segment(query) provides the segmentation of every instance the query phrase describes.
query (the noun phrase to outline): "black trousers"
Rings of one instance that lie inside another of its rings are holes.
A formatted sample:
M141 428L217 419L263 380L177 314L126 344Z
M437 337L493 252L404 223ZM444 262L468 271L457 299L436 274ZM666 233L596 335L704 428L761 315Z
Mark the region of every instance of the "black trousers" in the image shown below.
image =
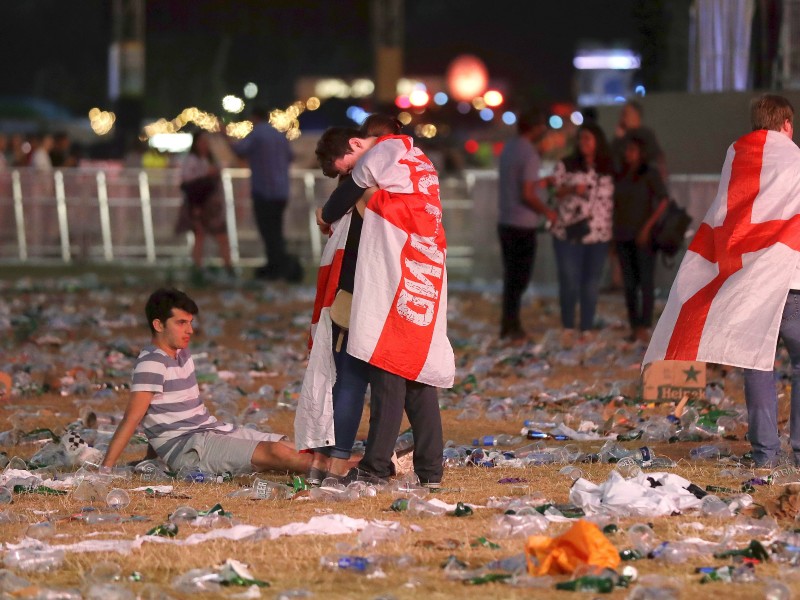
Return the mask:
M655 291L655 268L656 254L649 248L645 249L638 247L634 241L621 241L615 243L622 270L624 285L624 292L630 327L634 329L641 327L649 328L652 324Z
M371 389L369 430L365 454L358 467L385 479L392 474L391 459L402 422L403 412L407 414L414 436L414 470L422 483L441 483L443 471L443 438L441 418L436 388L407 379L370 365L368 375Z
M271 270L282 272L287 263L286 245L283 230L283 217L288 201L284 199L270 199L257 196L253 196L253 212L258 230L263 242L267 259L266 263Z
M503 291L501 329L501 334L521 330L520 318L521 298L530 282L537 245L536 230L516 227L500 224L497 229L501 246L503 265Z

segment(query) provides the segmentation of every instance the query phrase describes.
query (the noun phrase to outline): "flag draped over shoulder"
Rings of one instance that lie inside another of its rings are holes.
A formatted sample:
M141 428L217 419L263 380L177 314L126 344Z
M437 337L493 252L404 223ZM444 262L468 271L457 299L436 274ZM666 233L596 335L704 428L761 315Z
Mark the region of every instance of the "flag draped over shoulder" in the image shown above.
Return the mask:
M718 192L684 257L672 286L666 306L658 322L643 361L643 366L656 360L694 360L772 371L782 310L800 259L800 150L787 136L775 131L757 130L740 138L729 148L723 168Z
M314 337L321 314L323 308L329 308L332 304L338 288L344 254L345 245L347 240L352 214L349 212L332 226L332 232L323 250L317 277L317 287L313 311L309 345L310 349L314 342Z
M338 288L345 246L351 221L351 213L348 213L333 225L331 234L324 248L317 277L317 291L312 316L312 322L309 340L309 361L304 377L295 417L294 430L295 443L298 449L323 447L333 445L335 438L333 416L332 389L336 379L336 370L332 352L332 326L330 316L330 308Z
M446 330L447 308L446 238L441 223L441 206L437 197L420 194L395 194L381 190L372 195L365 212L355 280L348 353L369 363L397 375L434 386L448 388L452 386L454 375L454 356Z

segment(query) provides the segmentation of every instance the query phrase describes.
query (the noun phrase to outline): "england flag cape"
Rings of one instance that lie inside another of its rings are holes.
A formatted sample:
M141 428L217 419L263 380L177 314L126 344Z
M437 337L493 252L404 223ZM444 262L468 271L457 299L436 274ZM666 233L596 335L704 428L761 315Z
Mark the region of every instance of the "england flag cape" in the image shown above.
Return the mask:
M332 388L336 379L336 371L332 351L332 326L330 316L330 307L335 297L339 282L345 245L351 220L351 211L332 226L332 232L324 248L317 277L317 292L313 309L311 331L309 341L310 350L309 361L304 377L295 417L295 442L298 449L327 447L334 444L335 436L333 417Z
M361 188L380 187L370 199L365 210L357 261L347 350L352 356L407 379L438 387L452 388L455 370L453 350L447 337L447 300L446 243L436 171L426 156L415 147L409 136L385 136L359 160L352 174L354 180ZM344 246L350 221L348 214L336 224L324 251L317 283L317 294L312 322L312 345L295 421L295 438L298 449L333 445L332 390L336 375L331 352L331 330L329 310L337 288Z
M740 138L728 150L717 195L689 247L674 280L666 306L658 322L641 366L657 360L695 360L768 371L773 369L779 327L784 305L800 259L800 149L787 137L776 131L757 130Z

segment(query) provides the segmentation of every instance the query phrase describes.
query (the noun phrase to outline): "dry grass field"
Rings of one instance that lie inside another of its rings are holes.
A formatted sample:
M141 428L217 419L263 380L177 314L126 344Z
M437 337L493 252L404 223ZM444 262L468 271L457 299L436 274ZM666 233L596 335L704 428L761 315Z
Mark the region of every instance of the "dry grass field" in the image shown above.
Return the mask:
M31 582L31 587L14 588L6 571L0 578L2 598L44 598L44 588L73 589L87 597L98 563L108 561L119 565L121 587L133 597L152 598L218 597L407 598L565 598L578 593L556 591L553 584L569 576L530 581L526 587L499 582L473 586L449 577L441 565L452 555L473 569L524 553L525 537L504 538L493 535L493 523L503 510L479 507L471 516L423 516L389 510L395 496L390 491L348 502L325 502L301 493L291 499L261 500L227 495L254 482L247 476L230 482L203 484L175 481L173 494L162 498L130 490L131 504L121 511L123 523L91 524L71 518L89 503L67 495L14 494L13 504L1 505L5 519L0 530L4 558L9 544L20 543L31 524L50 519L55 534L43 541L54 546L101 540L132 541L163 522L180 505L205 511L219 502L232 518L221 526L236 524L276 527L328 514L399 523L403 534L370 547L359 546L358 534L298 536L256 541L210 540L192 546L146 542L130 553L69 551L61 567L45 572L11 570ZM476 384L441 395L445 439L468 447L476 436L505 433L518 435L523 421L539 409L572 423L586 398L599 399L608 415L621 408L642 419L671 413L673 405L649 406L636 401L639 360L645 348L626 343L621 297L602 295L598 314L604 326L593 342L565 349L557 344L558 309L555 298L527 299L523 318L532 338L528 344L506 345L497 340L498 296L487 291L451 290L450 335L456 351L459 383L474 372ZM147 296L160 282L160 275L106 277L102 285L90 278L19 278L0 280L0 372L27 373L29 383L23 391L0 401L0 430L47 428L59 433L90 409L99 414L122 415L133 355L148 338L141 309ZM263 409L261 426L292 436L291 396L302 377L313 290L278 285L187 289L200 305L199 328L191 346L209 405L240 416L249 407ZM564 463L523 468L456 467L445 469L444 490L428 498L486 506L491 499L516 494L539 494L556 503L567 503L572 480L560 473ZM620 564L637 568L639 576L661 575L679 590L679 597L763 598L766 580L777 577L797 596L800 592L800 570L775 560L755 565L755 581L701 584L696 567L732 564L707 554L672 563L650 559ZM631 524L649 522L660 542L698 537L730 547L745 547L754 536L731 527L744 517L708 518L694 511L675 516L618 518L618 531L608 538L620 550L632 547L626 532ZM712 485L738 490L751 474L726 475L718 461L689 461L695 442L647 443L657 453L678 461L673 471L703 488ZM230 557L248 564L254 577L271 583L259 591L235 586L200 593L176 590L172 583L191 569L212 569ZM373 576L322 567L320 557L341 553L382 558L381 572ZM709 379L725 381L725 391L737 405L743 402L740 376L710 368ZM587 480L605 482L614 464L578 464ZM43 444L29 442L1 448L10 457L30 458ZM757 486L751 496L760 506L777 497L781 486ZM736 440L725 440L739 456L749 448L739 427ZM180 524L177 541L211 529ZM130 445L122 461L135 461L144 455L144 445ZM486 412L492 400L512 398L505 412ZM596 452L605 440L577 442L582 452ZM571 524L552 522L545 533L552 537L564 532ZM146 484L136 477L112 484L128 490ZM606 597L626 598L636 586L617 589ZM260 476L278 482L290 482L289 474L273 473ZM610 400L612 384L625 394L626 401ZM476 412L466 414L464 400L471 392ZM472 544L479 537L490 538L499 548ZM795 522L779 521L780 531L792 531ZM93 504L98 512L111 512L100 499ZM273 387L277 397L266 400L265 384ZM358 438L366 437L366 410ZM507 478L523 479L515 486L500 481ZM546 441L548 448L574 443ZM575 393L554 403L547 395L566 396ZM646 442L623 442L633 449ZM129 580L135 571L141 581Z

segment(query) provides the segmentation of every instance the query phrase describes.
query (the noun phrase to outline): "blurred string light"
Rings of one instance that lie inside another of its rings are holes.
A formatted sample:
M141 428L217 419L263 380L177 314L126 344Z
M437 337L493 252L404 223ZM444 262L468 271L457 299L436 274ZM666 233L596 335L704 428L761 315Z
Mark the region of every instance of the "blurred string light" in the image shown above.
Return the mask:
M225 111L236 114L241 113L245 106L244 101L240 98L234 95L226 95L222 100L222 106Z
M371 95L374 91L375 86L372 80L364 78L355 79L350 85L342 79L336 78L325 78L317 81L314 88L314 92L316 96L322 99L335 98L345 99L346 98L362 98Z
M470 112L471 108L470 104L464 101L457 103L457 111L462 114L466 114Z
M476 110L481 111L487 107L486 103L481 95L476 97L471 100L472 105Z
M507 111L502 114L502 121L507 125L513 125L517 122L517 118L515 114L511 111Z
M270 112L269 123L279 131L284 132L288 140L294 140L300 137L301 134L298 117L306 108L306 104L302 101L296 101L284 110L276 109Z
M306 102L306 109L310 111L317 110L321 106L321 102L319 98L312 96Z
M549 124L552 129L560 129L563 125L563 120L560 116L556 115L552 115L549 119Z
M243 89L244 96L248 99L252 99L256 97L258 93L258 86L252 82L248 82Z
M570 116L570 120L574 125L578 126L582 125L584 121L584 117L580 111L573 111Z
M635 88L634 92L636 95L644 97L646 94L646 90L644 86L642 85L637 85Z
M232 122L226 125L225 129L228 136L237 139L242 139L248 135L253 129L253 123L248 120L238 122Z
M395 103L396 106L401 109L407 109L411 107L411 103L409 97L406 95L401 95L396 98Z
M433 96L433 100L435 104L441 106L447 103L449 99L448 95L444 92L438 92Z
M488 108L483 108L479 113L480 118L484 121L491 121L494 117L494 112L492 109Z
M420 124L416 126L414 130L417 137L425 138L429 139L435 137L437 134L437 128L435 125L427 123L429 124Z
M90 125L94 133L98 135L106 135L112 130L116 117L114 113L109 111L103 111L95 107L90 110L88 114Z
M404 126L409 124L412 120L412 117L410 113L403 111L404 112L400 112L397 116L398 119Z

